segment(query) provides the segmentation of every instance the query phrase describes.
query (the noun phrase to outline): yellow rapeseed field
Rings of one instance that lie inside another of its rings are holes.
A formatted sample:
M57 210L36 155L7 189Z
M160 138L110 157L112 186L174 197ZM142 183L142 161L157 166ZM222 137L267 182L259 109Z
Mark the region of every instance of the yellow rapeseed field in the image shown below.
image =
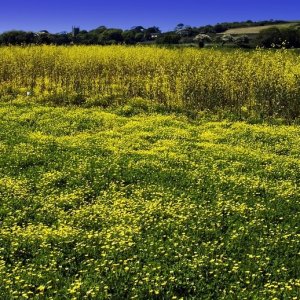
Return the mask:
M149 101L167 106L172 106L205 110L220 109L225 109L239 114L243 113L247 115L256 114L264 116L278 116L290 118L298 117L300 113L299 103L300 95L300 56L287 50L259 50L247 52L240 50L228 51L213 49L169 49L153 47L138 47L110 46L106 47L92 46L57 47L53 46L32 46L28 47L0 47L0 97L5 100L13 99L17 96L32 95L35 101L54 102L58 104L73 103L73 104L108 105L124 103L130 98L139 97Z

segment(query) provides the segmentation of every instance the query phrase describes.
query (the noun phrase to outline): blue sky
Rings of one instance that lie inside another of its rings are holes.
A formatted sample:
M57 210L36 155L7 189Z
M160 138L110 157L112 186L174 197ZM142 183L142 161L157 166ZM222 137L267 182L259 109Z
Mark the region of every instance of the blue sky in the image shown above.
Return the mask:
M0 32L15 29L38 31L45 29L54 33L64 31L71 31L72 24L78 26L82 29L90 30L102 25L109 27L127 29L133 26L141 25L145 27L158 26L162 31L173 30L177 23L182 23L193 26L198 26L210 24L214 24L225 21L262 20L276 19L293 20L300 20L300 0L239 0L207 0L203 1L199 0L163 1L164 0L141 1L133 0L129 1L113 0L106 1L96 0L50 0L2 0L0 14Z

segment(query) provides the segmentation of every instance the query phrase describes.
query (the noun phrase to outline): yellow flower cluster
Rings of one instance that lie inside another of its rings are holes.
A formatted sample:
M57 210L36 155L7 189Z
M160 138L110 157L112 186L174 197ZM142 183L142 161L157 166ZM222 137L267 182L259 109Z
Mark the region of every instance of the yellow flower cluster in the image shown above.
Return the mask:
M251 125L241 122L195 120L191 122L184 116L152 114L141 114L126 118L120 110L109 112L99 108L49 107L26 104L0 104L0 299L265 299L300 299L299 248L300 195L299 186L300 156L300 132L298 126L283 126ZM57 51L76 51L63 49Z
M90 46L58 47L52 46L32 46L28 47L0 47L0 99L8 101L20 96L30 101L48 102L58 104L78 104L108 106L126 103L130 99L138 97L149 102L169 107L191 108L204 110L225 109L241 116L249 117L253 115L272 116L279 116L287 118L299 117L300 113L299 105L300 89L300 57L291 50L266 50L244 51L240 50L228 51L213 49L167 49L151 47L138 47L110 46L106 47Z

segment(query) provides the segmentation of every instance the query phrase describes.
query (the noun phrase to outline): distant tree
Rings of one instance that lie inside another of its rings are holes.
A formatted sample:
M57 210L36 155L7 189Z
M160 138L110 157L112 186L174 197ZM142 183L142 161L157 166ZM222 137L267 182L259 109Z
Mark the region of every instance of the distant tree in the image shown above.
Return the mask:
M234 39L235 44L239 46L240 47L247 47L248 43L249 45L250 40L248 36L246 35L241 35L243 36L238 36L238 37Z
M190 44L194 43L194 37L181 37L179 41L180 44Z
M270 27L272 28L267 28L263 30L261 30L258 36L257 41L258 39L258 44L261 46L269 48L270 47L281 47L283 41L281 32L280 31L277 27Z
M35 34L35 40L37 44L51 44L53 42L53 38L51 34L47 31L45 30L43 30Z
M259 33L257 40L258 45L268 48L273 47L278 48L283 47L283 46L287 48L296 47L300 47L300 30L296 27L291 27L293 26L286 28L282 28L280 29L277 27L266 28Z
M161 32L159 28L155 26L147 28L143 31L144 35L144 39L147 41L152 40L153 38L153 36L158 36Z
M205 34L212 33L216 33L214 26L210 25L205 25L207 26L203 26L198 28L199 32L200 33Z
M154 36L158 36L161 32L159 28L155 26L147 28L145 28L141 26L134 26L136 27L132 27L130 30L126 30L122 32L123 41L127 44L134 44L147 41L150 41L154 39Z
M214 35L217 33L222 33L230 28L246 27L253 26L286 23L286 21L271 20L255 22L248 20L241 22L227 22L219 23L213 26L211 25L202 26L197 28L181 23L177 24L174 30L169 32L161 33L158 27L154 26L147 28L140 26L135 26L128 30L123 31L122 29L108 28L105 26L100 26L90 31L82 30L77 34L72 36L72 33L63 32L55 34L51 34L46 30L42 30L36 33L21 31L11 31L0 34L0 43L16 45L21 44L29 44L33 43L40 44L49 44L53 43L58 45L62 45L71 43L78 44L117 44L121 43L132 44L155 41L159 44L191 43L196 36L201 34L214 36L214 41L219 40L223 44L229 42L234 42L241 47L249 45L248 37L242 37L234 38L227 35ZM250 44L254 46L254 42L262 46L269 47L273 45L280 46L284 41L286 47L300 47L300 30L295 26L289 28L275 29L267 29L260 34L257 40L251 39ZM205 45L201 41L198 42L199 46Z
M135 33L134 39L135 37L135 42L138 43L142 42L144 38L144 33L140 32L136 32L138 33Z
M71 40L71 39L70 35L66 33L61 33L63 34L56 34L52 35L52 40L54 44L59 45L66 45L70 44Z
M26 32L25 37L25 43L28 44L33 44L35 41L35 34L32 32Z
M229 27L224 24L216 24L214 27L214 31L217 33L221 33L226 31L228 28Z
M176 26L174 31L178 34L183 37L191 36L193 32L193 31L192 27L188 25L183 25L185 24L181 23Z
M94 31L93 30L89 31L89 32L85 30L81 30L74 39L74 37L72 37L72 39L75 44L90 45L94 45L98 43L98 34Z
M235 42L235 40L233 36L229 34L224 34L221 38L222 47L225 43L230 43Z
M101 33L98 37L98 43L103 44L112 44L121 43L124 41L122 33L124 32L120 29L107 29Z
M136 32L142 32L146 29L144 27L139 25L140 26L134 26L129 30Z
M212 40L210 36L205 34L198 34L194 39L195 43L196 41L197 43L200 48L204 47L206 41L207 42L211 42Z
M124 30L122 34L123 40L125 43L126 44L135 44L136 42L135 35L137 34L133 31L131 30L126 30L125 32Z
M297 28L290 27L288 28L283 28L279 31L281 31L281 37L284 43L285 43L285 47L289 48L293 47L298 48L300 47L300 30Z
M0 43L8 45L8 44L15 45L28 44L36 42L35 41L35 36L33 32L17 31L9 31L3 33L0 38Z
M151 29L145 33L146 29L142 26L134 26L127 30L126 30L122 32L123 42L125 42L127 44L135 44L141 42L145 40L145 35L148 35L149 33L149 37L150 39L150 35Z
M104 26L100 26L95 29L89 31L89 33L93 35L98 36L108 29L108 28Z
M174 29L175 32L182 30L185 26L185 24L181 23L179 23L179 25L178 23Z
M167 32L162 34L157 38L155 42L158 44L178 44L181 38L181 36L171 31L172 32Z

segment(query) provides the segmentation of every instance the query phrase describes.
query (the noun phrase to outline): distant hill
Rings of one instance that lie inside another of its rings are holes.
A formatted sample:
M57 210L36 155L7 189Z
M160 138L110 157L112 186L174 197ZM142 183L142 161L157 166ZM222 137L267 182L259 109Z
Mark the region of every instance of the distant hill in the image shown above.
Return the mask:
M299 26L300 28L300 21L292 21L294 22L290 22L282 24L283 23L277 24L268 25L260 26L254 26L248 27L232 28L227 30L219 34L227 34L238 35L247 34L245 35L252 34L258 34L261 30L266 29L272 27L284 28L292 26Z

